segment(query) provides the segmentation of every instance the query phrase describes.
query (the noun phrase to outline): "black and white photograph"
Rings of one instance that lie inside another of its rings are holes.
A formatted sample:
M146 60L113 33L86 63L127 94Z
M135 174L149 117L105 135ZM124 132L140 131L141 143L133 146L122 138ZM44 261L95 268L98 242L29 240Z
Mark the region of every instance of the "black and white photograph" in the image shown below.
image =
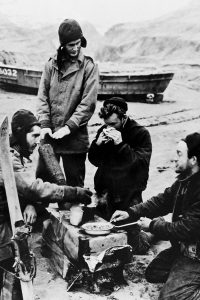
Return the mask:
M200 2L196 0L36 0L0 0L0 300L200 300Z

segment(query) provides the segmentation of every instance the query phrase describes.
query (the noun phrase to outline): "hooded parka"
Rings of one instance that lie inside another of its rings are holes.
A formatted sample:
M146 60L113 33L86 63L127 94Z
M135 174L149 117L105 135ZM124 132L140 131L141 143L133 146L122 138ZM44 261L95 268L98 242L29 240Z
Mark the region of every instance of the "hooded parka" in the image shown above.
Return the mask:
M96 104L98 87L98 68L97 66L90 57L83 55L82 51L80 51L77 61L71 61L63 58L63 67L60 72L58 71L57 60L57 56L51 57L45 66L39 87L38 98L37 112L42 128L51 128L53 132L54 132L66 125L68 126L71 132L70 135L54 142L53 146L56 153L64 154L83 153L87 152L89 145L87 126L89 120L94 112Z

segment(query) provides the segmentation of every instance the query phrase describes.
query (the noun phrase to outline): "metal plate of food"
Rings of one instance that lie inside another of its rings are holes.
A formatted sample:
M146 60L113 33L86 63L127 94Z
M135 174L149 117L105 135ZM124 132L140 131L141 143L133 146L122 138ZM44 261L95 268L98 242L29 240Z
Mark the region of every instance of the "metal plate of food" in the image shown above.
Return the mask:
M105 235L109 234L111 230L114 226L110 223L106 222L91 222L89 223L84 223L86 224L82 225L82 229L88 234L93 235Z

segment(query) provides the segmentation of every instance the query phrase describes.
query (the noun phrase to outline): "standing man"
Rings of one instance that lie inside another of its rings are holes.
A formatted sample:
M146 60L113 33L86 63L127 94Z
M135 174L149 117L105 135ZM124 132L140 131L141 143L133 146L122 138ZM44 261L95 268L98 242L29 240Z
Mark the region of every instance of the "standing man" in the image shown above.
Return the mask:
M157 195L146 202L135 206L125 211L116 211L110 220L117 221L124 220L130 217L133 221L143 217L140 222L142 229L153 234L160 239L171 241L171 247L159 253L146 269L146 278L149 282L156 283L165 283L160 293L159 300L185 300L200 299L200 133L195 132L186 136L186 138L180 141L177 146L175 164L175 171L179 174L177 179L173 185L165 190L164 193ZM172 212L172 222L167 222L162 216Z
M15 175L16 184L21 208L25 223L33 224L38 222L39 217L43 221L49 218L49 215L45 208L51 202L56 202L60 203L69 202L75 203L80 202L86 204L90 203L90 197L92 193L88 190L80 187L60 186L47 182L43 182L43 180L39 178L36 179L34 169L30 157L39 142L40 134L40 124L34 115L30 111L22 109L16 112L13 116L11 124L12 134L10 138L10 149ZM10 240L12 236L10 225L10 219L7 201L1 169L0 166L0 298L8 300L21 300L22 298L19 280L14 277L12 278L13 286L9 283L11 288L10 293L10 299L7 295L5 299L1 291L4 281L3 276L10 274L3 271L6 270L13 272L14 259L10 244Z
M58 159L62 158L67 184L71 186L84 186L86 153L89 147L89 143L87 125L89 120L94 112L97 98L98 84L98 68L91 58L82 53L81 47L86 47L87 42L77 21L70 19L66 19L60 24L58 32L60 43L56 56L50 58L46 64L44 70L41 80L38 95L39 100L38 102L37 111L41 125L41 138L48 134L50 136L50 140ZM39 177L45 178L45 170L40 159L37 173Z
M123 98L113 97L105 101L100 111L99 116L103 119L105 124L99 129L95 138L90 147L88 157L90 162L97 167L97 169L94 180L95 190L99 196L106 194L107 202L107 213L106 218L109 219L115 210L125 210L134 205L142 202L142 192L146 187L149 171L149 165L151 156L152 148L151 140L149 132L144 127L140 125L134 120L128 117L126 114L128 108L127 104ZM104 218L105 216L105 210L103 209Z

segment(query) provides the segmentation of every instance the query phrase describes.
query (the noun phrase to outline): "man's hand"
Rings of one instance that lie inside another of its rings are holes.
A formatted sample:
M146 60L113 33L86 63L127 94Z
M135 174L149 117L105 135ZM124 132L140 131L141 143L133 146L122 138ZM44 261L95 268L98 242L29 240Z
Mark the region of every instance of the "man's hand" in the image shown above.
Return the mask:
M61 128L55 132L53 133L52 137L55 139L59 139L63 138L63 137L68 135L70 134L70 130L68 126L66 124L65 126Z
M108 140L108 138L103 131L102 131L99 136L96 142L96 146L97 144L98 146L102 144L105 144Z
M142 230L148 232L149 231L149 227L152 220L148 218L140 218L139 222L138 222L141 227Z
M40 136L40 140L44 139L46 134L50 134L48 135L52 137L52 130L49 128L42 128L41 131Z
M91 197L93 193L88 189L86 188L77 187L76 190L77 188L77 199L79 202L84 204L87 205L91 203Z
M112 130L107 130L106 132L106 136L111 139L113 140L115 146L116 145L117 145L121 143L122 141L122 139L121 132L117 130L114 128L110 129Z
M37 216L36 210L35 210L34 206L30 205L27 205L23 213L23 215L25 223L27 223L31 224L35 223Z
M119 210L116 210L113 214L110 220L110 222L115 222L113 223L120 221L125 220L129 218L129 216L128 212Z

